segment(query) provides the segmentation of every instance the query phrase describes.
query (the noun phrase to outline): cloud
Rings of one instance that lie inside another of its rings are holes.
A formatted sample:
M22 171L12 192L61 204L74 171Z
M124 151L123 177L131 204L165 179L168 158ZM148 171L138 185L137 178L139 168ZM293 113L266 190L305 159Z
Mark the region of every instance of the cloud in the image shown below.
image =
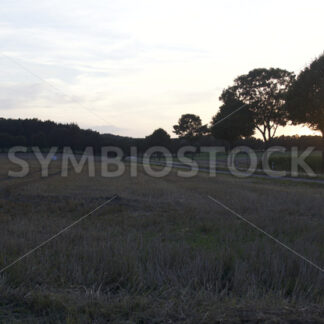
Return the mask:
M38 83L34 83L32 84L0 84L0 107L1 111L18 109L42 96L44 89L43 85Z
M137 136L147 135L156 128L162 127L171 132L171 127L183 113L192 112L200 115L204 123L208 123L219 107L218 97L221 90L231 84L232 80L239 75L259 66L264 67L276 66L297 71L308 60L322 51L322 14L324 7L322 1L297 2L293 1L251 2L202 0L173 1L123 0L118 1L58 0L53 1L19 0L2 0L0 11L0 51L13 58L18 64L0 56L0 107L2 114L11 117L35 117L65 122L76 122L82 126ZM54 90L24 69L19 64L62 90L63 94ZM284 24L273 24L273 20L286 22Z

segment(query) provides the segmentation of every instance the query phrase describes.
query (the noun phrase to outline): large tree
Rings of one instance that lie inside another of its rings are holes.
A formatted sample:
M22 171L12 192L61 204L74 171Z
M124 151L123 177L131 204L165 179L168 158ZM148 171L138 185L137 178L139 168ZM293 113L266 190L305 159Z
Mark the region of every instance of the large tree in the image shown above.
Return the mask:
M196 115L192 114L185 114L183 115L182 115L178 122L178 124L173 126L174 131L173 132L181 138L187 139L190 143L194 143L192 142L208 132L208 130L207 125L202 125L202 122L200 117Z
M145 138L146 140L147 145L151 147L154 146L160 146L169 147L171 141L170 136L166 131L161 128L157 129L150 135Z
M268 69L262 68L251 70L248 74L240 76L234 80L234 85L223 91L223 92L220 98L223 102L228 102L232 98L243 103L248 105L248 109L253 115L253 120L254 126L262 135L265 142L267 142L275 136L278 126L284 126L287 122L287 113L284 106L286 93L295 78L294 74L285 70L272 68Z
M318 58L316 59L300 73L287 94L286 105L289 120L291 120L293 124L305 124L313 129L321 132L323 139L322 164L322 168L324 172L324 53Z
M231 144L236 140L242 137L251 137L254 133L254 129L253 116L252 112L248 110L247 105L245 105L241 102L232 97L228 96L216 115L212 118L210 130L212 135L217 139L227 140Z

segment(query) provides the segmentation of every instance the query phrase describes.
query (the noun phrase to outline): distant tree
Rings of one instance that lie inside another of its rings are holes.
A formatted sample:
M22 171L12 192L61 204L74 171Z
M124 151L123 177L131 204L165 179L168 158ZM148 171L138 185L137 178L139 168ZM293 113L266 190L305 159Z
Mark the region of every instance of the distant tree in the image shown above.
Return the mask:
M288 119L292 121L293 124L305 124L313 129L321 132L323 140L322 157L322 168L324 172L324 53L318 58L316 59L298 75L296 80L291 87L287 95L286 106L288 113Z
M212 118L210 130L212 135L217 139L221 139L227 141L230 145L235 141L243 137L249 137L253 135L255 127L253 119L253 114L247 107L243 107L244 104L233 97L227 96L226 100L219 110L217 114Z
M147 145L151 147L154 146L160 146L169 147L171 139L170 140L170 135L164 130L162 128L158 128L160 129L157 129L150 135L145 138L146 140Z
M173 132L181 138L186 139L187 139L192 145L195 140L209 132L208 131L208 129L207 125L202 125L201 119L199 116L192 114L185 114L183 115L182 115L178 122L178 124L173 126L174 131Z
M170 147L171 141L170 136L166 131L161 128L160 128L156 130L152 133L152 134L146 137L145 140L146 148L149 148L155 146L161 146L169 149ZM162 152L158 152L157 151L156 156L160 158L163 156Z
M267 142L275 136L278 126L284 126L287 122L287 113L284 106L286 93L295 78L294 74L285 70L272 68L268 69L261 68L252 70L248 74L240 76L234 80L234 85L223 91L220 99L225 103L233 98L243 103L248 105L248 109L253 113L253 120L254 126L262 135L265 142Z

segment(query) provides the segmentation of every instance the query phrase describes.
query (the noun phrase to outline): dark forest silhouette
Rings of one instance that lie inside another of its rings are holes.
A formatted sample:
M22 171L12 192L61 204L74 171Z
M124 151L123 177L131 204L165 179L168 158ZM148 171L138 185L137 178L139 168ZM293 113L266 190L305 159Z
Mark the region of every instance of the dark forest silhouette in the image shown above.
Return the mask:
M89 129L82 129L75 123L65 124L35 119L0 119L0 148L4 151L13 146L37 146L45 150L51 147L57 147L61 149L67 145L75 151L82 151L87 147L92 146L96 154L102 146L117 146L121 148L125 155L130 155L130 147L136 147L138 153L142 153L150 146L165 146L172 152L176 152L180 147L187 145L196 145L198 153L201 146L225 146L229 149L237 145L244 145L261 150L272 145L279 145L288 148L295 146L302 148L313 146L324 153L324 54L316 59L296 77L293 73L280 69L255 69L235 79L233 85L223 90L220 99L223 103L216 115L212 117L210 125L203 125L198 115L188 113L181 116L177 124L173 126L174 132L179 138L171 139L169 134L160 128L144 138L134 138L102 133ZM313 129L321 132L323 136L285 136L275 137L278 126L283 126L289 123L306 125ZM255 130L262 135L263 140L254 138ZM244 109L239 108L243 105Z
M166 147L174 153L178 148L186 145L203 146L225 146L229 145L229 141L215 138L211 135L200 135L193 143L191 139L181 138L170 138L164 130L158 129L145 138L134 138L121 136L110 134L101 134L96 131L88 129L82 129L76 124L66 124L56 123L52 121L43 121L36 119L8 119L0 118L0 148L4 150L14 146L26 146L28 147L37 146L45 150L50 147L55 146L62 148L69 145L74 151L83 151L86 147L90 146L94 148L95 152L98 152L102 146L117 146L121 148L125 154L129 154L132 146L137 148L139 153L143 152L149 147L153 145ZM322 136L280 136L272 139L268 145L280 145L288 148L296 146L302 149L311 146L321 150L322 140ZM239 145L245 145L253 148L262 150L264 146L263 140L251 137L237 139L230 143L234 146Z

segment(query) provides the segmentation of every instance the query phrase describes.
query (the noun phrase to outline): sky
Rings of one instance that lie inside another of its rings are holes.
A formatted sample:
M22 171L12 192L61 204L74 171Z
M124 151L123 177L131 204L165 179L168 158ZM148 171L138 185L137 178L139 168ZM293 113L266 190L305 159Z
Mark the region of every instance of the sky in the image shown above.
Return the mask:
M324 1L271 0L229 0L225 1L209 0L117 0L76 0L37 0L0 0L0 118L36 118L66 123L73 122L84 128L91 128L101 132L138 137L147 136L160 126L171 134L173 126L182 114L191 113L199 115L204 123L209 123L221 104L218 99L223 89L231 85L236 77L255 68L282 68L297 73L323 52ZM279 134L316 134L307 128L290 126L279 130Z

